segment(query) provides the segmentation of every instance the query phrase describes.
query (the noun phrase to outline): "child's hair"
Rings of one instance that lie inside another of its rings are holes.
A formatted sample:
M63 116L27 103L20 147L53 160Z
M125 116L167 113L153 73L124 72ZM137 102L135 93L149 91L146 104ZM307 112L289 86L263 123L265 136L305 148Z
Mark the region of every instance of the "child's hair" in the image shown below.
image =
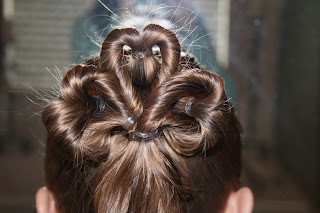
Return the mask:
M47 129L48 136L46 148L45 169L47 186L55 195L57 208L62 212L161 212L219 212L223 210L228 194L238 188L241 163L240 156L240 128L232 107L226 96L223 81L218 75L201 69L199 65L189 60L188 56L180 57L180 44L174 33L158 25L150 24L140 31L132 28L118 29L111 31L103 43L100 57L89 59L82 65L78 65L69 70L62 80L60 98L47 106L42 114L42 120Z

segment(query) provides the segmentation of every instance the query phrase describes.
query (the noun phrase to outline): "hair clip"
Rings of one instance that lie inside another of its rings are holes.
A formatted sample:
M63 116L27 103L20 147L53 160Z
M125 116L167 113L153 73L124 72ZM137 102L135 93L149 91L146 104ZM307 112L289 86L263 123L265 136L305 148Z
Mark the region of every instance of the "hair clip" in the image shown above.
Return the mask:
M196 97L192 97L188 99L185 105L185 111L186 115L191 116L192 116L191 113L191 109L193 102L195 98Z

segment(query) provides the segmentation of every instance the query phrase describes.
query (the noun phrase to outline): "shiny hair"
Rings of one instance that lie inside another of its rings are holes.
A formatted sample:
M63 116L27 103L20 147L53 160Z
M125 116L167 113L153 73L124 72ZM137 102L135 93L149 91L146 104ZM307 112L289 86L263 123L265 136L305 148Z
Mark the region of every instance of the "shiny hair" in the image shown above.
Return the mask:
M55 195L57 208L63 212L161 212L219 212L223 210L228 194L238 188L241 163L240 156L240 128L233 109L226 95L222 78L201 68L198 64L188 61L188 57L181 57L179 41L174 33L158 25L150 24L140 31L132 28L116 29L110 32L103 43L99 57L87 60L84 64L75 66L66 73L61 83L61 96L45 108L42 114L42 121L47 129L47 138L45 164L45 177L47 186Z

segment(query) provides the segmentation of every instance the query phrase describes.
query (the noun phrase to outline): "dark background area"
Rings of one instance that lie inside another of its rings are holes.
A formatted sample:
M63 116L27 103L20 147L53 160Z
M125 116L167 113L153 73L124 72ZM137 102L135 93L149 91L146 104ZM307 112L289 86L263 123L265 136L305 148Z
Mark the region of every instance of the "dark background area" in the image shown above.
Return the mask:
M225 86L235 88L236 94L233 101L244 129L243 140L243 169L242 182L253 189L256 203L254 212L260 213L269 212L284 213L298 212L305 213L319 212L320 202L318 194L320 174L320 37L320 0L216 0L212 1L196 0L200 15L208 24L208 30L213 32L211 36L213 49L212 54L224 74L233 78ZM37 189L44 184L42 166L45 135L40 119L41 110L56 88L57 82L55 78L58 68L63 73L70 64L74 63L74 56L90 53L92 47L86 46L81 50L75 50L73 41L75 37L86 38L85 32L75 35L75 29L81 28L97 3L95 0L0 0L0 170L0 212L35 212L34 203L34 195ZM218 49L223 42L228 51L221 63ZM219 39L218 33L222 30L226 32L224 40ZM128 0L120 1L124 5Z

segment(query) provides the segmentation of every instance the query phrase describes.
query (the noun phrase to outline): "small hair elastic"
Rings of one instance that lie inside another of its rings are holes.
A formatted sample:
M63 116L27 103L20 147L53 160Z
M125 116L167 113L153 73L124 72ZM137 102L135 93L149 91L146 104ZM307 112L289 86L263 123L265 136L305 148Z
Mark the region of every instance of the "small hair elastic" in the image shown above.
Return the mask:
M156 132L141 132L137 130L135 130L135 132L133 134L134 137L132 138L139 138L145 140L152 140L160 135Z
M191 114L191 110L193 102L195 98L193 97L192 97L188 99L185 105L185 111L186 115L191 116L193 116Z
M147 54L145 51L138 51L133 53L133 57L137 59L141 59L145 57Z
M137 119L137 116L135 114L131 114L127 119L130 124L132 124L136 123Z

